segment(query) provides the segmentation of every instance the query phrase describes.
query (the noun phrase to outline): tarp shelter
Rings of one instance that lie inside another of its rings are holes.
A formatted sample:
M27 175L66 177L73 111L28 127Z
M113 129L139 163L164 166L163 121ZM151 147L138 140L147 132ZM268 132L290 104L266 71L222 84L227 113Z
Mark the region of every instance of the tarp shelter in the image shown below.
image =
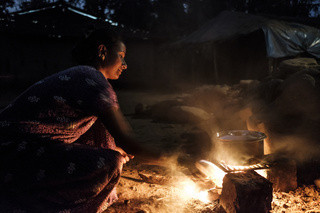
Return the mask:
M320 29L297 23L268 18L266 17L237 12L223 11L219 15L197 30L188 36L175 43L174 46L179 47L206 48L210 46L213 52L213 66L215 81L221 80L226 81L226 78L237 80L245 78L260 78L267 75L273 68L273 59L303 56L308 56L316 58L320 58ZM234 63L234 67L229 65ZM224 71L227 76L223 75Z

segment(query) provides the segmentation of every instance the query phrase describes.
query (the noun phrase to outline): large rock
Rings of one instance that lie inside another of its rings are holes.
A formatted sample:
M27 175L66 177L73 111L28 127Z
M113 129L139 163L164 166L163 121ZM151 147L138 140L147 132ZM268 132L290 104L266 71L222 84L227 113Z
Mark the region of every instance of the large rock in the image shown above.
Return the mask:
M298 71L281 81L270 79L264 83L268 84L260 87L262 92L257 96L258 98L252 101L251 108L252 115L247 116L247 129L263 132L267 135L264 145L265 154L274 154L272 153L282 154L290 159L294 159L297 163L297 173L298 183L311 182L312 178L317 178L317 173L313 172L314 168L306 167L306 164L320 161L319 131L320 127L320 72L317 70L305 70ZM306 177L307 173L310 177Z
M175 106L170 108L167 115L173 123L200 123L208 120L213 116L201 108L200 108L188 106Z
M302 71L295 74L284 80L280 88L280 94L275 101L275 106L282 114L299 116L306 117L313 120L320 118L320 94L319 96L320 88L320 72L316 71L312 72Z
M279 65L278 68L278 70L272 74L274 76L272 77L284 79L293 74L299 71L305 70L320 69L320 66L314 58L293 58L295 59L290 59L282 61Z

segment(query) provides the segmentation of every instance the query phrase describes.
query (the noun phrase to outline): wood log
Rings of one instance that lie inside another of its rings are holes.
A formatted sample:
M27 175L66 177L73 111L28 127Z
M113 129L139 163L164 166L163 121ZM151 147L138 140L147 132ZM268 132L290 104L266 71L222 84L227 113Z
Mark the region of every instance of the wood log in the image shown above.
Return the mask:
M247 171L249 172L233 173L227 173L223 179L223 186L220 198L220 203L227 213L246 213L250 212L259 213L267 213L271 210L272 194L273 191L271 182L258 174L254 171Z

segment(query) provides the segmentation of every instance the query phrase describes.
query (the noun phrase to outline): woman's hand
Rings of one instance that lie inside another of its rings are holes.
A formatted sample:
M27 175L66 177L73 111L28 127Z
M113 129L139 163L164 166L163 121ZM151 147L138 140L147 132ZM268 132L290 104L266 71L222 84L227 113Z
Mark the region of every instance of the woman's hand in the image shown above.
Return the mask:
M124 164L128 162L129 160L134 158L134 156L130 154L127 154L122 148L118 147L117 148L116 146L115 151L117 151L121 154L123 158L123 162Z

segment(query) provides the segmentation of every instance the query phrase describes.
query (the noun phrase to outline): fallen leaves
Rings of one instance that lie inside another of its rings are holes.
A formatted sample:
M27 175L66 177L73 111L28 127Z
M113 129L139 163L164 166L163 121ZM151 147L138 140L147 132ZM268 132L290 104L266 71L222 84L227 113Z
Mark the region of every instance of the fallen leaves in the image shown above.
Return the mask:
M319 189L318 189L313 185L309 185L311 186L306 186L300 187L295 190L288 193L282 192L274 192L273 194L272 209L271 213L287 213L291 212L300 213L316 213L320 212L320 200Z

